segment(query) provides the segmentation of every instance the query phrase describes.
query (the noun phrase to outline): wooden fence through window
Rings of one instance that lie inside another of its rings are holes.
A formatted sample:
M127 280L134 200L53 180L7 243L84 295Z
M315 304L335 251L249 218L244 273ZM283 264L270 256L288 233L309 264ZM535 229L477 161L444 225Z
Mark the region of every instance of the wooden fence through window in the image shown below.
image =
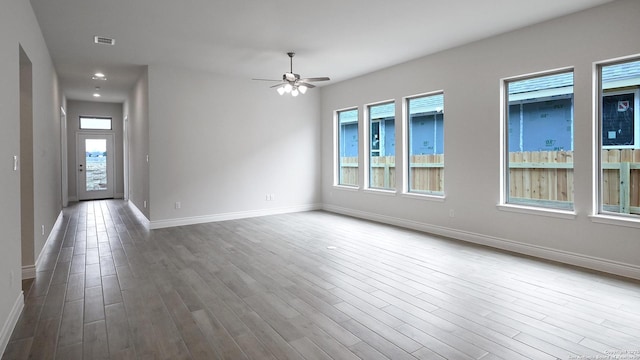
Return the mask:
M510 202L548 205L552 207L570 207L574 200L573 175L573 151L540 151L536 152L509 152L509 198Z
M624 213L640 214L640 149L629 149L615 150L603 150L601 157L603 173L602 180L602 188L603 204L604 210L615 212Z
M357 186L359 185L359 175L358 157L341 157L339 161L340 161L340 177L338 181L340 185Z
M435 155L416 155L410 157L411 176L410 181L410 191L421 193L436 194L444 194L444 158L443 154L437 154ZM370 188L386 188L395 189L396 185L395 156L375 156L371 160ZM341 165L340 184L358 186L358 173L359 169L357 157L341 157Z
M574 198L573 151L541 151L537 152L509 152L509 193L510 199L520 202L570 208ZM640 149L611 149L602 151L602 193L604 210L614 212L640 214ZM411 191L444 194L444 159L442 154L439 155L419 155L410 157L410 183ZM373 157L371 163L372 170L370 179L372 188L396 188L395 156L387 157ZM341 162L341 185L359 185L357 157L342 157Z

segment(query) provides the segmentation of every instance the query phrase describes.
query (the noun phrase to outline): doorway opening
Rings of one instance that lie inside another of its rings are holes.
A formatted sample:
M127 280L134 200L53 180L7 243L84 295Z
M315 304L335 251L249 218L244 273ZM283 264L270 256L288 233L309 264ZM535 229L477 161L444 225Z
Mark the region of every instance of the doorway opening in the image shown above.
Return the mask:
M77 192L78 200L89 200L114 198L114 153L114 140L112 134L100 134L78 133L76 149L77 149Z

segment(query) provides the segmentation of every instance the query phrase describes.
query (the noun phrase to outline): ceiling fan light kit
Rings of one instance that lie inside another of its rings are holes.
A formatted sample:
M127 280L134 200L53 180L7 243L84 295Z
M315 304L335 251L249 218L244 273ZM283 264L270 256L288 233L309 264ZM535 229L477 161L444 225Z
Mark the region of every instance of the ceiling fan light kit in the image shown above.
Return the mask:
M281 82L271 87L275 88L279 95L283 95L286 93L291 94L294 98L300 94L305 94L309 88L316 87L310 82L323 81L327 81L331 79L329 77L301 78L299 74L293 73L292 61L295 54L294 52L288 52L287 54L290 59L290 72L284 73L281 80L261 79L254 79L252 80L267 81L276 81Z

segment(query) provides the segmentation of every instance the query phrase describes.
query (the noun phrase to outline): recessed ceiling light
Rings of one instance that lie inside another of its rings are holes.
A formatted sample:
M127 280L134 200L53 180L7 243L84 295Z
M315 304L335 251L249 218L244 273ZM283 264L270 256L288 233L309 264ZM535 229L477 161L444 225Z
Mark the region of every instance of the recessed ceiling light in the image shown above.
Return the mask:
M102 96L98 93L95 93L94 92L93 97L99 97Z
M92 77L93 80L107 80L107 79L104 73L96 72Z

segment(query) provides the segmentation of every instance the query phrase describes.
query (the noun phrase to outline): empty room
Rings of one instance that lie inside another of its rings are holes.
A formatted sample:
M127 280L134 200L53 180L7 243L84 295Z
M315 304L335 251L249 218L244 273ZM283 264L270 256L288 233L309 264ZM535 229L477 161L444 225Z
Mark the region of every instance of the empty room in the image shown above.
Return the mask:
M640 112L640 2L633 0L298 1L2 0L0 7L0 113L0 356L4 359L640 359Z

